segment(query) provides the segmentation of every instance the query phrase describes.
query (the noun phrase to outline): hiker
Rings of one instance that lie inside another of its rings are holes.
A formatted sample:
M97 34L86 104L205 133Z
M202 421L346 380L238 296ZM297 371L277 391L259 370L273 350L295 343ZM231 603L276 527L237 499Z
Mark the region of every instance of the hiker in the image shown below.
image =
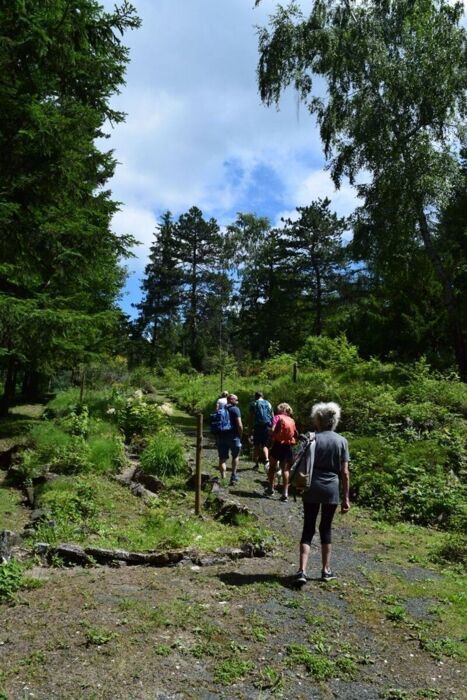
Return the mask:
M319 529L321 544L321 558L322 562L321 581L328 581L336 578L330 567L331 549L331 526L339 501L339 480L342 486L342 497L341 512L346 513L350 510L349 493L349 453L347 439L335 432L341 415L341 409L335 402L314 404L311 411L311 417L316 430L315 441L314 463L310 486L303 494L304 522L300 546L299 569L295 578L297 584L303 584L307 582L306 570L312 539L315 533L316 523L319 510L321 509Z
M221 406L225 406L227 403L227 398L229 394L230 393L226 391L222 391L216 403L216 411L217 409L218 411Z
M272 433L272 446L269 454L270 460L270 464L268 472L268 485L265 490L264 495L269 498L273 497L274 493L274 484L278 464L282 471L283 479L283 492L280 500L283 502L288 502L289 472L294 460L293 447L296 443L298 437L298 433L294 419L292 418L293 412L289 404L284 402L277 406Z
M217 445L219 460L219 468L221 475L221 479L225 478L227 470L226 462L229 456L229 451L231 456L232 471L230 481L231 486L235 484L239 479L237 472L241 447L241 441L243 432L243 428L240 409L238 407L238 397L234 394L228 394L226 405L220 409L226 411L230 422L228 429L218 433L217 438Z
M249 418L249 431L252 438L254 449L253 458L255 461L254 469L258 471L260 460L264 465L266 472L269 467L269 454L270 435L273 419L273 413L271 403L264 398L262 391L256 391L254 400L250 403Z

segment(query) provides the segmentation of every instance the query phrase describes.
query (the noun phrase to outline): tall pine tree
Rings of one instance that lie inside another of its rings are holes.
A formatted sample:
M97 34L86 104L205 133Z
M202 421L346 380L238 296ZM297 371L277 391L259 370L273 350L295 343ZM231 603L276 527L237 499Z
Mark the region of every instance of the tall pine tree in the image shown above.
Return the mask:
M180 296L182 281L182 272L178 256L179 250L179 244L176 232L176 226L169 211L163 215L155 233L155 239L150 249L149 262L145 269L145 277L142 283L143 299L137 306L140 313L135 325L141 336L148 342L149 347L145 357L150 366L154 366L158 361L164 361L176 349L178 329L180 317Z

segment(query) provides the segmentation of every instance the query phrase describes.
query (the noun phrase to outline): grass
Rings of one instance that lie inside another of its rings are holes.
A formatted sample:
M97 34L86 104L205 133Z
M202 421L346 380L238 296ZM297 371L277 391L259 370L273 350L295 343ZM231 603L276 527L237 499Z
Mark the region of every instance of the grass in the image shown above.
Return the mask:
M21 504L21 493L19 490L9 486L5 481L5 479L1 480L1 476L0 477L0 530L5 529L12 530L17 532L22 530L24 526L29 520L29 513ZM4 473L0 471L0 475Z
M139 551L188 548L192 547L207 553L223 546L238 546L240 542L252 541L257 542L269 538L269 533L247 520L237 528L209 519L200 519L193 515L193 495L175 490L159 497L151 507L147 507L118 484L104 476L92 475L83 475L78 478L65 476L45 484L39 495L38 505L48 511L55 522L54 526L40 525L34 536L35 540L56 544L62 541L112 548L122 548Z
M254 669L254 662L231 658L223 661L217 666L214 672L214 680L222 685L227 686L232 684L242 679Z

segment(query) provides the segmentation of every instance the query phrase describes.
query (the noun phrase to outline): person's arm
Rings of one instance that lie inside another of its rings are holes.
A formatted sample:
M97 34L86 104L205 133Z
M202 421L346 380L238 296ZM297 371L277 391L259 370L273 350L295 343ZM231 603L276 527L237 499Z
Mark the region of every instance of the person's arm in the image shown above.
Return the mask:
M342 492L342 496L341 513L347 513L350 508L349 491L350 481L349 469L349 465L348 461L343 461L341 464L341 476Z
M236 419L237 430L240 437L241 439L243 435L243 427L242 420L240 416L237 416Z

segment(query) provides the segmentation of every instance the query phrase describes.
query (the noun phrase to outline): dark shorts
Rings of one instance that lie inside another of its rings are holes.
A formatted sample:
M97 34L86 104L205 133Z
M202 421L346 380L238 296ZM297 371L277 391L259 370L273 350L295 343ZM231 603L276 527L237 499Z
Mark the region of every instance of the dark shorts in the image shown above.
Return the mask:
M269 446L270 440L270 428L266 425L255 425L253 432L253 446Z
M274 442L272 447L270 451L270 457L272 457L281 463L285 463L292 464L294 460L294 456L293 452L292 445L283 444Z
M217 446L219 458L220 461L224 461L228 459L230 451L232 458L236 458L240 454L241 448L241 440L239 436L230 436L219 435L217 438Z

